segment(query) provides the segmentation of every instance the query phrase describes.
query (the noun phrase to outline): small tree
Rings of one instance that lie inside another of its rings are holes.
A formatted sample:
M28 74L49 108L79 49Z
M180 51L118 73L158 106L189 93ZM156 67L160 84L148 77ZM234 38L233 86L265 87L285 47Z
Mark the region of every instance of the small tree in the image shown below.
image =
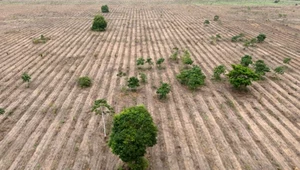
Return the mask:
M204 25L206 25L210 24L210 21L209 20L205 20L204 23Z
M107 22L104 18L104 17L100 15L96 15L94 18L93 24L91 29L94 31L105 31L105 30L107 26Z
M151 66L152 64L153 66L152 58L146 58L148 59L144 62Z
M137 63L138 68L142 68L138 66L143 66L145 62L145 59L141 57L136 60L136 65Z
M241 58L241 63L240 64L246 67L247 67L254 62L252 62L252 57L249 55L245 55L245 56Z
M284 74L285 70L285 67L283 66L279 66L274 69L274 70L276 74L282 74L280 75Z
M138 78L134 77L130 77L128 81L128 86L130 89L135 91L136 89L136 88L140 86Z
M108 113L114 113L114 111L113 107L110 106L105 99L95 100L93 107L92 105L92 111L96 113L97 114L101 114L102 118L104 133L105 138L106 136L106 132L105 119L104 115Z
M78 80L78 83L81 88L86 88L91 86L92 85L92 81L89 77L85 76L84 77L80 77Z
M167 83L161 83L161 86L157 89L156 93L158 94L159 99L163 99L167 98L167 94L171 91L171 86Z
M188 69L182 70L176 77L179 81L181 84L187 85L190 89L194 90L198 88L199 86L204 85L205 79L206 77L202 72L199 66L194 65L192 68Z
M147 77L145 73L139 73L140 78L142 83L146 83L147 81Z
M179 50L177 47L174 47L173 50L173 52L171 56L170 57L172 60L177 61L178 60Z
M181 57L183 64L187 65L191 65L193 62L193 61L190 56L190 52L189 54L188 50L185 50L183 56Z
M5 109L1 108L0 109L0 115L5 113Z
M27 82L27 86L29 89L29 85L31 78L30 74L29 76L26 72L22 74L21 79L22 77L23 82Z
M159 58L156 62L156 63L158 67L158 68L162 68L161 65L165 60L164 58Z
M255 62L254 65L255 73L260 77L258 78L262 79L260 78L266 74L266 72L270 72L270 68L265 64L263 60L259 60Z
M257 37L257 42L260 43L264 41L266 37L266 35L264 34L259 34Z
M240 33L240 34L232 37L231 40L233 42L243 41L243 37L246 36L242 33Z
M230 71L227 75L229 78L230 83L236 88L246 87L247 86L252 84L252 81L258 80L259 76L256 74L249 68L242 65L232 65L233 70Z
M283 61L284 64L289 64L291 60L291 58L285 58Z
M219 16L217 15L215 15L213 20L216 21L220 20L219 19Z
M107 5L103 5L102 7L101 5L101 9L102 13L108 13L109 11L109 9Z
M122 161L127 163L129 167L133 170L142 170L146 169L148 164L146 159L144 157L147 147L151 147L155 145L157 141L157 128L153 121L152 117L145 107L143 105L139 106L125 108L121 113L114 116L112 132L109 140L108 144L114 154L118 155Z
M215 66L214 71L213 78L216 80L221 80L221 79L220 75L225 73L226 69L227 68L223 65L220 65L216 67Z

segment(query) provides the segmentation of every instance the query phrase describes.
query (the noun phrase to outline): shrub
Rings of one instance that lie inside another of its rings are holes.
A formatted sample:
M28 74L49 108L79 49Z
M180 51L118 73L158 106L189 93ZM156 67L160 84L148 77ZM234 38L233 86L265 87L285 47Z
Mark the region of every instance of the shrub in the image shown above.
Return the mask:
M171 86L167 83L161 83L161 86L157 89L156 93L158 94L159 99L163 99L167 98L167 94L170 92L171 88Z
M96 15L94 18L93 24L92 26L92 30L95 31L105 31L106 27L107 27L107 23L103 16L100 15Z
M257 42L260 43L264 41L266 37L266 35L264 34L259 34L257 37Z
M278 66L280 67L276 67L274 70L276 74L282 74L280 75L284 74L285 70L285 67L283 66Z
M5 109L1 108L0 109L0 115L5 113Z
M288 64L290 63L291 59L292 58L285 58L283 61L283 63Z
M140 59L139 57L136 61L136 64L139 66L144 65L145 61L141 56Z
M174 51L170 57L172 60L177 61L178 59L179 49L176 47L172 49L174 50Z
M205 79L206 77L202 72L199 66L194 65L192 68L188 69L182 70L176 77L179 81L181 84L186 85L191 89L194 90L198 88L199 86L204 85Z
M231 40L233 42L243 41L243 37L246 36L242 33L240 33L240 34L232 37Z
M219 19L219 16L217 15L215 15L213 20L216 21L220 20Z
M144 62L150 65L153 65L152 59L150 58L146 58L148 59Z
M31 76L29 75L25 72L26 73L23 73L21 77L23 81L23 82L27 82L27 87L29 87L30 79L31 81Z
M193 61L190 56L190 53L186 50L185 49L183 56L181 58L183 63L187 65L191 65L193 62Z
M46 37L43 35L41 35L40 38L37 38L33 39L33 43L36 44L41 43L45 43L49 40L51 39L47 37Z
M154 146L157 142L157 128L153 121L152 117L145 107L141 105L142 106L138 106L126 108L119 114L115 115L113 121L113 125L112 132L108 144L114 154L118 155L120 159L128 164L129 168L136 170L143 170L147 168L148 164L144 157L146 152L146 148Z
M102 7L101 5L101 9L102 13L108 13L109 11L109 9L107 5L103 5Z
M260 76L258 77L261 78L264 74L265 76L266 72L270 72L270 68L265 64L263 60L259 60L255 62L254 65L255 73Z
M92 85L92 81L89 77L85 76L84 77L80 77L78 80L78 83L81 88L86 88L91 86Z
M244 45L246 47L250 47L248 46L254 47L255 45L256 42L257 44L257 39L255 38L250 39L252 40L245 40Z
M204 23L206 25L210 24L210 21L209 20L205 20Z
M213 78L216 80L220 80L221 79L220 75L225 73L226 69L227 68L223 65L220 65L216 67L215 66L214 71Z
M254 62L252 62L252 57L249 55L245 55L245 56L241 58L241 63L240 64L246 67L247 67Z
M125 75L127 74L121 71L119 71L117 75L119 77L127 76Z
M252 81L258 80L259 76L256 74L249 68L242 65L232 65L233 70L230 71L227 75L229 78L230 83L236 88L245 87L252 84Z
M132 90L136 90L136 88L140 86L139 83L139 82L138 78L134 77L130 77L128 81L128 87Z
M219 41L220 41L221 37L221 36L222 35L218 34L215 36L211 36L211 40L210 43L214 45Z
M156 62L156 63L158 66L158 68L161 68L161 64L163 63L165 59L163 58L159 58Z
M146 83L147 82L147 78L146 74L142 73L139 73L140 77L142 83Z

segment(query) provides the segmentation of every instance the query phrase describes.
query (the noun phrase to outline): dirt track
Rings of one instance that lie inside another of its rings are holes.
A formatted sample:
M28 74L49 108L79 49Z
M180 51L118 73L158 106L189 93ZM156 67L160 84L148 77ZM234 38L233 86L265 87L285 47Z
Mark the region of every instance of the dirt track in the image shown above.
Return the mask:
M300 8L296 6L284 7L246 7L179 5L175 3L161 4L156 1L145 3L130 1L121 1L110 6L111 13L103 14L109 23L107 31L98 33L90 31L93 16L99 11L101 5L36 5L4 4L0 6L0 107L5 107L6 113L0 116L0 169L113 169L121 162L110 151L103 138L101 117L90 112L94 99L106 98L115 108L117 112L128 106L143 104L148 108L159 128L158 144L148 150L147 157L153 170L172 169L287 169L300 168L300 57L300 47L299 28ZM270 73L264 81L255 82L247 92L238 92L232 89L228 82L217 82L210 80L214 67L223 63L229 70L232 63L237 63L244 54L251 54L255 60L262 59L272 68L281 65L284 58L291 57L292 61L287 72L276 81ZM180 65L168 60L174 47L189 50L195 63L199 65L207 77L205 85L195 92L191 92L176 80L176 75L180 70ZM140 88L137 93L125 93L122 89L126 84L125 78L116 76L120 70L131 76L136 75L140 72L135 65L135 60L141 56L156 59L162 57L166 58L165 69L160 70L155 67L151 70L144 70L148 77L148 83ZM264 32L267 36L266 42L244 50L242 44L229 42L231 37L242 32L249 38L254 37ZM162 102L157 99L155 92L161 81L168 82L173 86L167 101ZM81 90L76 83L79 76L90 76L93 80L93 87ZM52 39L45 44L33 44L32 39L42 34ZM33 76L29 89L20 77L24 71ZM210 44L209 37L219 34L224 38L215 45ZM202 25L205 19L212 20L214 15L220 15L220 22L211 21L209 26ZM286 18L279 18L278 13L288 14Z

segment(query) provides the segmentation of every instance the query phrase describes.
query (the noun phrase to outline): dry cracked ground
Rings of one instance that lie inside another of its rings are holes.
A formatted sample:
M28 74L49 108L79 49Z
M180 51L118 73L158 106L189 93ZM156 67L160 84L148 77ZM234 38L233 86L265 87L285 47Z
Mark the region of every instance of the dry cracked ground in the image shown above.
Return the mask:
M104 138L101 117L91 112L91 107L95 99L105 98L119 112L125 107L141 104L146 105L159 129L158 144L149 149L146 156L150 162L150 169L156 170L213 169L285 169L300 169L300 19L300 6L245 6L197 5L191 2L154 0L146 1L131 0L105 1L15 1L1 0L0 8L0 105L6 112L0 116L0 170L24 169L28 170L39 169L63 170L70 169L115 169L122 163L109 149ZM273 73L268 73L265 79L254 83L245 91L240 92L233 89L226 79L220 82L212 80L213 68L223 63L229 71L232 64L238 64L241 57L247 54L252 55L254 60L263 59L272 69L283 64L282 60L288 56L292 59L285 74L274 77ZM176 80L176 76L180 71L181 65L169 59L174 47L184 50L189 50L194 63L200 66L206 76L206 84L198 90L192 91L183 86ZM103 14L109 23L106 32L94 32L90 30L94 15L100 12L100 6L108 3L111 13ZM132 77L144 72L148 78L148 83L141 85L137 92L126 92L126 77L116 76L121 71ZM255 37L260 33L265 33L268 39L254 47L244 48L242 43L234 43L230 41L231 37L244 32L247 38ZM164 69L157 69L155 65L151 70L136 68L136 60L140 57L151 57L154 61L161 57L165 58ZM161 81L170 83L172 88L167 100L161 102L156 95L156 90ZM80 76L90 76L93 81L92 87L84 89L78 87L77 81ZM51 38L46 44L33 44L32 39L44 35ZM21 76L25 71L33 77L28 89ZM222 39L214 44L210 43L210 37L220 33ZM219 21L213 21L214 14L220 16ZM207 27L202 23L207 19L211 21ZM107 121L111 122L112 115L108 115Z

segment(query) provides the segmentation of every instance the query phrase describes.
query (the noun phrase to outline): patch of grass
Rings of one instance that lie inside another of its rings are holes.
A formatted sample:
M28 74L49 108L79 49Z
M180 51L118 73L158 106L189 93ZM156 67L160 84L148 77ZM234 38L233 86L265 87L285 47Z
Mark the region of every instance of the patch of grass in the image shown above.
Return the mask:
M89 77L85 76L84 77L80 77L78 80L78 83L81 88L86 88L91 86L92 85L92 81Z
M45 35L41 35L40 38L37 38L33 39L33 42L34 44L45 43L49 40L51 39L48 37L43 36Z

